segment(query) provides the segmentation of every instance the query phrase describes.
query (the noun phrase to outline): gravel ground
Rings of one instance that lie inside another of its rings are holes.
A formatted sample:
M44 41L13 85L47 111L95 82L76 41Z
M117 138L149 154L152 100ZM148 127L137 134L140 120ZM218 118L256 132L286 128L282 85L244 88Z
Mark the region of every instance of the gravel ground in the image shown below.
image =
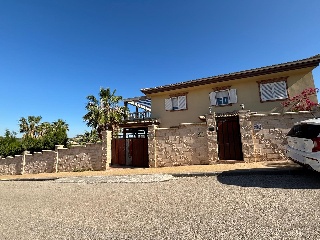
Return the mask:
M13 239L320 239L320 202L319 198L320 180L319 175L308 173L285 175L250 175L232 176L224 175L208 177L202 177L174 178L168 181L144 183L96 183L88 184L84 182L72 183L60 183L56 181L33 182L23 181L8 181L0 182L0 240Z
M55 180L55 183L85 183L89 184L100 183L144 183L159 182L166 181L174 179L175 178L171 175L167 174L150 174L146 175L142 175L122 176L94 176L78 177L74 177L62 178Z
M204 172L217 172L234 170L239 169L266 169L301 168L298 164L296 164L291 161L266 161L268 162L239 163L229 164L200 165L178 166L171 167L151 168L141 168L119 167L111 167L104 171L96 171L74 172L43 173L37 174L10 175L0 175L0 179L27 179L52 178L71 177L82 176L99 176L122 175L152 174L166 174L181 173Z

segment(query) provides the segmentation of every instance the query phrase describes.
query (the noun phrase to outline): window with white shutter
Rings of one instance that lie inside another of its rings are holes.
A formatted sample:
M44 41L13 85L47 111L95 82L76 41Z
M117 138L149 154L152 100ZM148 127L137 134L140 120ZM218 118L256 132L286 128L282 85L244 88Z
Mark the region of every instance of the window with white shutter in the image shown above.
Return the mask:
M178 106L179 110L182 110L187 109L186 100L186 96L178 96Z
M170 111L173 110L173 106L171 98L167 98L169 99L165 99L165 109L166 111Z
M225 90L215 91L210 93L209 96L211 106L223 106L232 104L237 103L237 94L236 89L223 89Z
M187 109L187 99L186 95L182 95L178 96L174 96L170 98L165 99L165 110L168 111L183 110Z
M262 102L268 101L279 100L287 99L288 97L287 90L287 86L286 81L274 81L276 82L272 82L260 83L260 98Z

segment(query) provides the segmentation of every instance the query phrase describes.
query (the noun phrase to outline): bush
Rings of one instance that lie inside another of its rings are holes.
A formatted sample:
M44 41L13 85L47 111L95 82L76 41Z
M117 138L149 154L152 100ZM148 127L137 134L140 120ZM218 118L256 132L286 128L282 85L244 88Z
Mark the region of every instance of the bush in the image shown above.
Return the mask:
M22 144L20 140L17 137L16 139L16 134L15 132L11 132L8 130L6 130L4 138L0 136L0 156L3 157L12 156L22 154L23 150Z
M37 152L41 152L43 149L43 143L42 138L35 138L28 136L27 136L22 139L22 145L23 149L31 152L32 153Z
M41 117L28 116L28 121L25 117L20 119L20 132L24 134L22 139L18 139L15 132L11 132L7 129L4 137L0 136L0 156L4 157L17 155L22 153L24 150L29 151L32 153L36 152L40 152L43 150L54 150L56 145L62 145L66 146L68 140L67 136L68 126L65 122L59 119L58 121L51 123L46 122L40 124ZM30 120L36 119L40 120L35 124ZM33 130L31 132L31 125Z
M55 145L62 145L66 146L68 140L66 131L65 131L62 129L58 129L58 130L49 132L42 137L42 148L46 150L53 150L55 149Z

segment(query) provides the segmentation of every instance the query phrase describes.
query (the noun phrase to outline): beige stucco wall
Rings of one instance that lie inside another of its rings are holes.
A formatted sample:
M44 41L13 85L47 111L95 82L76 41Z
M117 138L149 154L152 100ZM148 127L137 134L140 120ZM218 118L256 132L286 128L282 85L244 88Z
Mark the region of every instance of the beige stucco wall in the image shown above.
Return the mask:
M152 117L160 119L160 127L165 128L179 125L181 123L192 123L201 122L198 117L208 113L210 104L209 99L209 93L216 87L230 86L233 88L237 89L238 103L231 106L213 107L213 111L218 113L229 112L240 110L240 106L241 102L245 105L245 109L255 112L281 111L281 101L266 102L260 103L259 86L257 81L265 80L282 77L288 77L287 81L289 97L297 95L305 88L315 87L312 72L312 68L306 68L308 69L303 69L254 77L229 81L201 86L170 91L147 95L151 97L152 105ZM187 110L177 111L165 111L164 104L164 99L170 97L168 95L187 92ZM316 96L313 100L317 102Z

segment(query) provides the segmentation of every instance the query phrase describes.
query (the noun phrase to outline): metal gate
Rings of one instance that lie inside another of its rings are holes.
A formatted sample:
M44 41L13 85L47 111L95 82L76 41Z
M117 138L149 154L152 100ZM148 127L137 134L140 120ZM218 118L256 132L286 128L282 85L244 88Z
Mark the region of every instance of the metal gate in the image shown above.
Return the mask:
M241 138L239 120L239 116L232 116L230 117L218 117L216 118L217 126L217 131L218 149L219 159L222 160L243 160L243 156Z
M123 134L115 136L112 140L112 149L111 147L112 155L111 164L114 165L128 166L139 167L148 167L149 164L148 159L148 146L147 129L136 128L134 129L123 129Z

